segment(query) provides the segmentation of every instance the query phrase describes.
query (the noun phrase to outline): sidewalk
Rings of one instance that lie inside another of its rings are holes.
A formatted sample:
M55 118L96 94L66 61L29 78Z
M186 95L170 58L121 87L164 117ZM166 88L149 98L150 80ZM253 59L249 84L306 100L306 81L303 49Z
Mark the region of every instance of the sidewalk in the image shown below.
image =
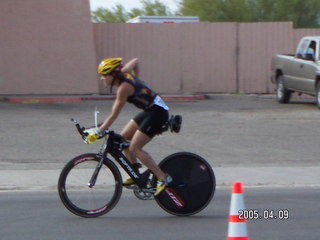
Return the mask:
M247 187L257 187L255 186L264 187L320 187L320 181L319 177L320 173L320 167L253 167L249 167L245 168L241 167L237 168L233 167L228 168L220 167L214 169L217 187L229 187L235 181L241 181ZM0 190L56 190L58 180L62 167L59 169L48 169L28 170L24 169L16 170L0 170ZM121 168L121 172L123 179L127 176L125 172ZM285 173L287 177L283 178L283 173Z

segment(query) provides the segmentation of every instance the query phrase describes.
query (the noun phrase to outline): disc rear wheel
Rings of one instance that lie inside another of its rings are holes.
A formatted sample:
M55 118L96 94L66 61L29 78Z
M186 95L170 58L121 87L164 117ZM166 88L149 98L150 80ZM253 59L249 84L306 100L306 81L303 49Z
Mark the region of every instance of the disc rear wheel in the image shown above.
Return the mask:
M173 182L169 184L168 188L157 196L155 198L160 207L169 213L175 215L192 215L204 209L209 203L214 195L216 184L214 173L210 165L201 157L195 154L182 152L171 155L164 159L159 165L162 170L167 173L173 178Z

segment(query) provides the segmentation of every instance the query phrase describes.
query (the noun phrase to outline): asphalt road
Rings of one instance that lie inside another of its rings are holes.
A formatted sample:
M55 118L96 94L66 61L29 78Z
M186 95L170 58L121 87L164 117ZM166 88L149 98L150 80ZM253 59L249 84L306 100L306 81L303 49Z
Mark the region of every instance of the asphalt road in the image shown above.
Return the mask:
M24 239L41 240L54 240L59 239L72 240L77 239L81 240L92 239L129 239L133 240L150 239L169 239L176 240L197 239L201 240L226 239L228 228L228 219L230 199L230 190L226 188L218 188L212 201L206 209L194 216L186 217L178 217L172 216L163 211L152 199L144 201L136 199L130 191L126 190L117 206L106 215L93 219L84 219L69 213L59 200L56 192L52 191L28 192L30 191L0 192L0 232L2 240L20 240ZM256 209L261 213L266 210L273 211L275 216L282 210L288 210L289 219L260 219L247 221L248 233L250 239L268 240L273 239L289 240L298 239L318 240L320 236L318 219L320 206L319 197L319 188L246 188L244 192L245 205L247 209Z

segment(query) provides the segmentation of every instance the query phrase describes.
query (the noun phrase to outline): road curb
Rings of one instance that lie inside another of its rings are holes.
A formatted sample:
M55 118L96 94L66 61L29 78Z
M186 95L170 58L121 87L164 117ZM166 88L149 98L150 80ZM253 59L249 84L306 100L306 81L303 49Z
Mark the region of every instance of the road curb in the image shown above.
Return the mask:
M12 104L25 104L46 103L72 103L84 101L110 100L114 100L115 99L115 95L86 95L82 96L10 96L0 97L0 102L8 102ZM190 101L194 102L195 101L207 99L205 95L197 94L191 94L189 95L163 95L161 96L164 100L169 102Z
M82 101L80 97L8 97L7 100L9 103L16 104L24 104L43 103L52 103L75 102L80 102Z

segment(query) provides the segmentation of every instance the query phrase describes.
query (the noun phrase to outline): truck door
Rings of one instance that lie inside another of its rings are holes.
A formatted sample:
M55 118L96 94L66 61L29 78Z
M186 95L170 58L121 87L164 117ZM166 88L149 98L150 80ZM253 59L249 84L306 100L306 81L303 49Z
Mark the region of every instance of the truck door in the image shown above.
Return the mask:
M296 52L295 57L290 61L286 61L285 63L286 65L282 67L286 70L285 73L285 85L286 85L295 90L301 90L301 69L300 69L302 58L306 49L309 44L310 39L303 39L298 46Z
M285 78L285 84L286 86L286 81L288 81L287 85L291 87L289 88L296 89L301 89L301 78L300 80L301 71L300 67L301 63L301 59L296 57L293 57L291 61L287 61L286 66L284 66L284 69L286 69Z
M300 66L301 70L301 77L305 83L305 88L304 90L309 93L314 93L315 81L315 75L317 68L316 57L316 53L317 45L316 41L311 41L307 49L306 53L303 57L303 61Z
M316 68L317 70L317 65L315 61L316 45L316 41L310 41L307 48L305 50L301 57L298 61L299 65L297 69L297 74L298 80L299 87L302 91L310 93L314 93L315 76Z

